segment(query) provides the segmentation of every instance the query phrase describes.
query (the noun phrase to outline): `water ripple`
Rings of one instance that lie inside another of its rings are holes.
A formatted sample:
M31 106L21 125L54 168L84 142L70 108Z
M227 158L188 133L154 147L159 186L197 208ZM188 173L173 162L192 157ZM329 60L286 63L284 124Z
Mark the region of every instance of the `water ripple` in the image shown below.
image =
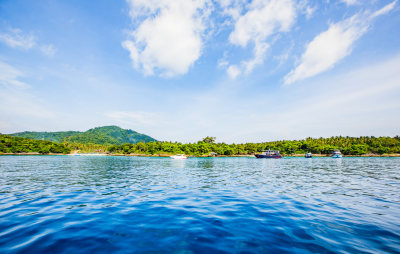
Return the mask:
M400 253L400 179L398 175L400 167L400 158L345 158L337 160L329 158L287 158L279 160L260 160L252 158L191 158L185 161L175 161L163 158L113 157L28 156L0 156L0 253L166 253L339 253Z

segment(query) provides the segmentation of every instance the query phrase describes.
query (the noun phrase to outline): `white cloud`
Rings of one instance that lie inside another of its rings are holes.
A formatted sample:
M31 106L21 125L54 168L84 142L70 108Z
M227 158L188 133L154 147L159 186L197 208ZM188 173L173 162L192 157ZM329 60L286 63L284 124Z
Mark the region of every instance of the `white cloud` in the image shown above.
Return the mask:
M311 77L328 70L334 67L336 63L337 63L351 53L353 45L367 30L373 18L386 13L393 9L396 2L395 0L394 2L371 14L357 14L347 19L337 23L331 24L329 28L315 37L307 46L305 51L302 56L300 62L295 69L285 76L284 81L285 85L291 84L299 80Z
M4 43L13 48L18 48L26 50L30 49L34 47L36 43L35 41L36 41L35 37L31 34L26 35L19 29L10 29L10 33L1 33L0 36L0 41Z
M0 61L0 116L7 117L12 116L12 118L24 117L45 118L50 118L54 117L54 114L41 105L40 101L34 96L27 92L27 90L30 86L19 79L24 75L21 71L10 65Z
M323 32L317 36L310 42L301 58L301 63L285 77L285 84L290 84L298 80L304 79L318 74L331 68L340 60L351 53L353 43L367 31L368 26L358 14L352 17L339 23L331 24L328 30Z
M228 38L232 44L244 47L250 42L264 42L272 33L279 31L288 31L294 21L296 14L293 1L287 0L280 1L276 0L267 1L255 0L249 7L249 11L245 14L237 19L234 29Z
M238 0L217 0L218 4L222 7L223 11L223 13L221 14L229 16L233 18L233 20L237 20L240 16L245 4L244 1Z
M46 55L50 57L53 57L55 55L56 51L55 47L53 45L49 44L50 45L42 45L40 48L41 51Z
M304 11L306 15L306 18L309 19L311 18L316 9L316 7L313 8L309 6L307 6Z
M8 33L0 33L0 41L13 48L18 48L24 50L37 49L41 51L41 52L50 57L53 57L57 49L53 46L55 45L47 44L49 45L42 44L38 44L37 41L36 37L32 34L25 34L22 30L18 29L11 28Z
M157 123L160 121L159 117L156 113L139 111L135 112L129 111L110 111L105 113L106 116L120 123L122 123L132 125L152 125Z
M230 78L235 79L239 74L240 76L241 71L238 66L234 65L232 65L228 67L227 72Z
M146 75L154 75L156 72L163 76L170 77L185 74L193 63L200 57L203 45L204 32L206 28L206 22L210 12L210 3L206 0L178 0L148 1L143 0L137 1L131 0L127 0L130 7L130 14L133 20L137 21L144 16L144 19L135 30L130 33L131 38L122 42L122 46L129 51L135 68L141 71Z
M218 68L224 68L230 63L224 59L220 59L218 62Z
M391 3L385 6L372 14L372 17L376 17L387 13L392 10L395 6L397 2L397 0L396 0Z
M25 83L19 80L23 75L22 72L10 65L3 62L0 62L0 85L7 86L12 86L27 87L29 86Z
M253 44L253 58L246 61L242 61L241 68L246 74L251 72L254 68L256 66L263 63L267 49L270 47L268 40L273 35L280 32L288 32L294 23L297 14L294 2L291 0L271 0L269 1L255 0L248 6L248 10L243 16L232 16L235 20L235 26L229 37L229 41L233 44L245 48L251 43Z
M312 6L314 7L310 6L310 2L306 0L301 0L297 3L297 7L301 13L305 15L307 19L310 19L316 10L317 8L317 6L316 5Z
M340 0L347 5L353 5L358 4L358 0Z

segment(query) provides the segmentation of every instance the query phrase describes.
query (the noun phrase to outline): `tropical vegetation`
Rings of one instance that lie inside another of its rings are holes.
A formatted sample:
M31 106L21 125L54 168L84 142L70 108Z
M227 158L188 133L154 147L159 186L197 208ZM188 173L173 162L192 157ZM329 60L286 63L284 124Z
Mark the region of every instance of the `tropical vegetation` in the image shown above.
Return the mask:
M42 154L57 153L69 154L72 150L70 148L63 144L58 143L50 141L36 140L11 136L7 135L0 135L0 153L38 153Z
M400 140L399 136L393 137L344 137L321 138L308 138L304 140L266 142L260 143L230 144L222 143L215 143L215 137L208 137L196 143L191 143L185 144L178 142L153 142L132 144L114 145L108 148L109 152L113 153L132 154L174 154L183 153L188 155L201 156L212 154L224 155L228 156L237 155L249 155L269 149L278 150L284 155L301 154L308 152L316 154L331 154L333 150L337 149L341 150L343 154L348 155L381 154L400 154Z
M399 136L391 137L371 137L367 136L359 137L342 137L342 136L326 138L307 138L303 140L294 140L290 141L286 140L269 142L237 144L216 143L216 137L206 137L202 140L195 143L165 142L158 141L146 135L130 130L125 130L116 126L105 126L91 129L85 132L55 132L51 133L37 132L38 133L29 132L17 133L12 135L34 138L51 139L59 141L55 142L44 140L34 140L26 138L14 137L7 135L1 135L0 144L0 152L5 153L23 153L27 152L50 153L68 153L73 150L84 153L89 152L95 152L115 154L171 155L181 153L194 156L204 156L215 155L226 156L249 155L269 149L278 150L284 155L303 154L309 152L316 154L330 154L337 148L345 155L386 154L400 154L400 140Z

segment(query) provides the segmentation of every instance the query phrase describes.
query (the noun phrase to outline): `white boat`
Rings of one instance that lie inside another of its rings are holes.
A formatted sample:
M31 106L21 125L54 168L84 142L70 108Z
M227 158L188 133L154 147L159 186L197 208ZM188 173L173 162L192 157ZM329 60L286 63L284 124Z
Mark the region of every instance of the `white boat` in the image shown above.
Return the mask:
M188 157L183 154L178 154L177 155L169 156L173 159L182 160L184 159L188 159L186 158Z
M332 157L333 158L342 158L342 154L339 150L335 150L334 152L333 150Z
M312 158L312 153L309 152L305 154L305 158Z

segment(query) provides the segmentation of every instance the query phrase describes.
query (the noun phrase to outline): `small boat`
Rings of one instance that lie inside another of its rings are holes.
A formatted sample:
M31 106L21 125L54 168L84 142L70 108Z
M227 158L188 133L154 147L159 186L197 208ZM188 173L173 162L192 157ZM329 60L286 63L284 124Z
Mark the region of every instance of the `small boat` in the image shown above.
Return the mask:
M262 153L260 154L255 154L255 157L258 158L282 158L282 157L279 151L273 150L265 150L267 151L262 151Z
M338 150L334 150L332 154L332 158L342 158L342 153Z
M309 152L305 154L305 158L312 158L312 153Z
M182 160L184 159L188 159L186 158L188 157L183 154L178 154L177 155L169 156L173 159Z

